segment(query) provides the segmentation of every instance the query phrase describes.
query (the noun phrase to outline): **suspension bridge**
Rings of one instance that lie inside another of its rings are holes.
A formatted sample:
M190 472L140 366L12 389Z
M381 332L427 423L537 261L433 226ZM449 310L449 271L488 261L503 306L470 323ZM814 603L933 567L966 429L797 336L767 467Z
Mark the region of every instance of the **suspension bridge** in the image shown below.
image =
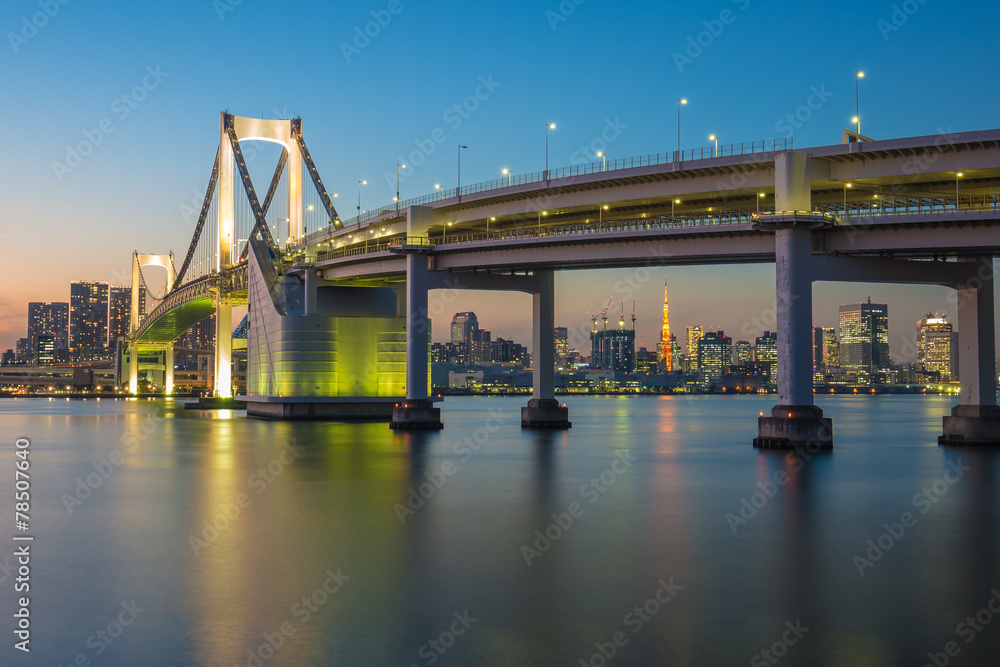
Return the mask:
M836 145L796 149L787 140L770 140L612 160L500 179L395 202L342 221L305 145L301 119L265 120L221 114L219 147L191 244L176 273L171 256L135 255L133 293L144 288L143 265L168 266L167 294L140 323L134 319L129 348L130 389L135 390L138 352L161 349L166 374L170 344L187 328L208 314L217 314L215 395L232 397L231 363L232 306L248 306L247 414L267 418L386 418L397 428L440 428L440 410L430 403L428 290L448 288L522 291L533 296L534 397L522 411L523 426L567 427L568 410L554 399L553 386L554 271L590 268L765 262L777 264L779 402L770 416L759 416L757 447L799 446L809 441L832 445L832 424L813 403L810 337L812 282L828 280L938 284L958 290L961 402L944 422L943 443L1000 442L1000 420L995 397L992 258L1000 249L1000 129L866 142L855 137ZM239 145L252 140L276 142L283 148L263 202L258 196Z

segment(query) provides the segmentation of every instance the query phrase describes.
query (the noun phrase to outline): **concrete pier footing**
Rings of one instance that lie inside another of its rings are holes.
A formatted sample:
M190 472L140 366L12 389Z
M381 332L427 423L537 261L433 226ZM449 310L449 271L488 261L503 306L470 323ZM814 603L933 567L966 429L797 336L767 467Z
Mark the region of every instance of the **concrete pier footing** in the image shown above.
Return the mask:
M981 446L996 447L1000 446L1000 406L994 405L958 405L953 407L951 415L943 417L943 433L938 440L939 445L954 446Z
M776 449L783 450L803 448L826 450L832 449L832 419L823 417L822 409L814 405L802 405L798 406L778 405L771 410L771 416L760 416L758 423L758 437L753 440L753 447L761 449Z
M343 421L386 421L390 419L396 404L395 400L334 400L311 397L289 398L282 399L277 397L246 397L247 417L270 420L320 420Z
M427 399L408 399L394 406L392 413L392 417L389 425L392 430L433 430L442 429L444 425L441 421L440 408L433 407L431 400Z
M526 407L521 408L521 428L536 428L563 429L573 427L568 418L568 407L561 405L556 399L531 399Z

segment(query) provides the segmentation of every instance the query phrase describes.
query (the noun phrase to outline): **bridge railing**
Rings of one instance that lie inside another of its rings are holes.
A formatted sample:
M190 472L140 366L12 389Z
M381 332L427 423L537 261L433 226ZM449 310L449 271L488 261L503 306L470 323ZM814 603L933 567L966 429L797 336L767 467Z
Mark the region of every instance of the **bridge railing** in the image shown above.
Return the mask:
M521 174L515 174L487 181L465 185L459 190L455 188L443 188L431 193L381 206L348 219L342 219L343 226L348 228L396 211L402 213L408 206L417 206L465 195L491 191L564 178L696 160L793 150L792 138L782 138L720 145L674 151L595 161L577 165ZM307 243L322 237L329 232L324 229L309 234L304 238ZM609 178L615 177L609 173Z
M1000 193L983 193L957 196L905 197L883 196L863 201L851 201L815 206L816 210L843 218L871 217L958 212L1000 211Z

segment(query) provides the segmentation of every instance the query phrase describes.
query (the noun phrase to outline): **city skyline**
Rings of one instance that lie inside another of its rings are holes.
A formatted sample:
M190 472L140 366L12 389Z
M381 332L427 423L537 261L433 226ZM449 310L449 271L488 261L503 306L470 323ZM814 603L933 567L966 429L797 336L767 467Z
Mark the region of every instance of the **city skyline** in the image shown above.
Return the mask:
M353 215L358 180L366 179L361 207L389 204L395 194L395 166L401 157L411 165L401 173L400 194L403 199L456 185L455 145L464 145L461 180L469 184L543 169L547 122L558 126L548 134L552 167L617 158L676 149L676 96L685 96L679 142L686 148L753 140L790 136L797 148L838 143L855 112L855 70L867 71L861 89L865 134L878 138L935 134L993 127L996 91L978 84L991 70L990 37L977 38L987 22L968 22L944 8L925 4L901 29L882 32L889 9L833 7L811 23L818 29L858 25L838 52L817 52L784 64L782 82L735 115L720 83L735 84L737 94L753 95L757 86L742 56L745 42L761 32L793 31L805 11L793 2L766 13L747 2L732 3L735 21L694 59L685 51L704 28L704 8L676 7L670 15L678 36L664 46L657 30L663 19L654 5L579 7L567 17L558 8L462 6L462 15L410 4L364 49L354 46L355 28L371 20L369 8L307 5L295 16L276 16L259 6L179 2L158 9L159 32L145 31L134 13L69 4L29 38L20 38L6 52L5 79L35 102L8 110L9 123L25 130L11 137L11 151L20 158L2 165L0 174L15 195L0 230L0 341L10 348L22 334L27 301L68 301L64 285L73 279L127 284L132 250L184 253L218 138L218 111L268 117L300 115L318 167L345 217ZM734 334L773 305L774 269L771 265L669 268L676 330L696 321ZM637 339L652 349L658 337L659 277L638 283L636 269L557 273L556 316L569 326L584 321L610 294L640 300ZM947 289L839 284L816 286L816 324L832 325L838 305L872 297L889 303L907 320L948 308ZM560 59L602 30L627 27L637 46L628 54L577 52L580 66L551 77L523 77L539 59ZM480 58L453 61L445 44L427 44L421 58L410 58L408 35L464 27L469 20L496 28L481 36ZM302 62L316 62L336 82L332 90L315 85L315 71L290 64L281 45L258 39L259 47L246 54L246 38L270 29L295 29ZM518 295L497 294L480 313L509 314L496 331L520 340L530 340L526 302ZM954 64L953 93L928 97L912 82L917 73ZM38 5L12 2L0 9L0 18L16 35ZM256 181L264 181L278 150L258 145L248 165ZM30 252L41 229L60 242L47 249L49 268L37 272ZM248 63L223 81L204 64L239 53ZM967 46L962 55L923 37L929 29L950 31ZM531 57L510 49L504 30L530 40L538 47ZM458 291L458 309L473 309L480 295ZM782 60L780 44L764 44L760 58ZM568 105L565 100L598 87L588 105ZM362 105L338 103L360 89L370 91ZM987 68L974 73L957 64L972 57ZM398 70L395 87L369 85ZM436 63L447 63L442 76L425 75ZM890 349L898 354L904 344L890 333ZM190 35L183 51L170 35ZM909 47L912 57L900 63L894 54ZM94 49L95 40L128 51ZM64 52L87 53L89 58L65 60ZM400 94L411 100L403 114L397 104ZM435 340L448 322L435 319Z

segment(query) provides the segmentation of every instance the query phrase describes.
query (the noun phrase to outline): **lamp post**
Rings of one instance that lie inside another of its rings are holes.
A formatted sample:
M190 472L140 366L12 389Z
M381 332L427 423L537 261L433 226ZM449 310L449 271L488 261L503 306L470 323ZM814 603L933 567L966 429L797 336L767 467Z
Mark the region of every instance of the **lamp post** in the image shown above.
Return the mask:
M956 212L959 207L959 179L964 176L963 172L956 172Z
M539 235L541 234L540 229L540 221L542 216L547 216L547 211L539 211L538 220L538 231Z
M489 225L490 221L494 221L497 219L494 217L489 217L488 219L487 217L486 229L487 239L489 236Z
M358 180L358 199L357 212L358 210L357 219L357 225L359 229L360 227L362 210L361 209L361 185L367 185L367 180Z
M469 147L465 145L458 145L458 174L456 196L460 202L461 190L461 153L463 149L467 149Z
M602 223L603 217L603 210L608 210L609 206L607 205L603 205L599 210L599 224Z
M434 190L440 190L440 199L444 199L444 192L441 185L439 184L435 184L434 188L436 189Z
M853 119L857 127L858 141L861 142L860 123L860 110L859 99L860 79L865 76L863 71L858 70L856 73L856 111L855 118Z
M675 155L675 161L680 161L681 152L680 135L680 110L682 104L687 104L687 98L678 98L677 121L677 152Z
M760 200L765 197L765 193L759 193L758 197L757 198L757 211L759 214L760 210Z
M846 183L844 190L844 217L847 217L847 190L853 187L851 183Z
M602 172L607 170L606 169L606 154L601 151L596 152L596 156L601 158L602 160Z
M399 211L400 201L399 185L400 181L400 169L405 169L406 165L401 163L397 163L397 181L396 204L396 208L397 212Z
M716 143L715 144L713 152L713 157L717 157L718 151L718 140L715 134L709 136L710 141L714 141Z
M545 161L545 169L544 180L548 180L549 164L549 130L557 128L555 123L546 123L546 138Z
M675 205L680 203L682 202L678 199L673 199L671 203L671 214L673 218L675 215Z
M506 176L508 177L508 187L512 186L511 185L512 173L508 168L503 168L501 173Z

